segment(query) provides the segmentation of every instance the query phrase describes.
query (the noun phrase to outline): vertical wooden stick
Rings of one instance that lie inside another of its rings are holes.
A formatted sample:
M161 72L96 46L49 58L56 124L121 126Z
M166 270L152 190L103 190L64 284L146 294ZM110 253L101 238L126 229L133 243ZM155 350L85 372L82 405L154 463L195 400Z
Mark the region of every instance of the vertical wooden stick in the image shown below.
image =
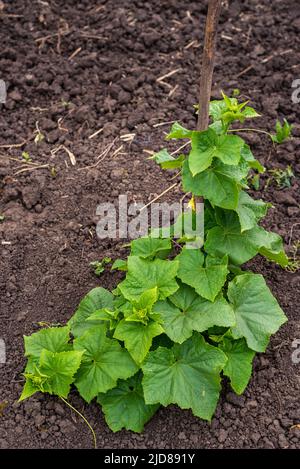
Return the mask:
M211 95L212 81L214 66L217 32L217 28L219 20L222 0L208 0L208 9L205 30L205 39L202 58L202 64L200 81L199 100L199 109L197 127L197 131L202 131L207 129L209 121L209 104Z

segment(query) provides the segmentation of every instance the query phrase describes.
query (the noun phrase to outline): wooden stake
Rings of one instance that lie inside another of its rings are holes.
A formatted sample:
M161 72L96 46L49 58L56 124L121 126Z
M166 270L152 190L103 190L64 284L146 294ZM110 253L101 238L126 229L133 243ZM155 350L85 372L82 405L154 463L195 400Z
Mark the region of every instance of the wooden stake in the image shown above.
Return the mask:
M200 81L199 100L199 109L197 127L197 131L202 131L207 129L209 122L209 104L211 95L212 81L214 66L217 32L217 28L219 20L222 0L208 0L208 10L205 29L205 39L202 58L202 64Z

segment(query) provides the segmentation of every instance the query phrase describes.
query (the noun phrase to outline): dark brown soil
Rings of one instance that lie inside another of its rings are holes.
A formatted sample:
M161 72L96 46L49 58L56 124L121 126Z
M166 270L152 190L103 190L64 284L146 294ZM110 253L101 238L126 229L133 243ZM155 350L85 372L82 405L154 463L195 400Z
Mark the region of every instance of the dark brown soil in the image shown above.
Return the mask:
M7 344L7 363L0 366L0 418L0 448L87 448L93 445L86 425L54 398L43 396L34 397L22 404L16 403L22 387L22 372L24 365L22 336L37 330L39 320L54 323L67 321L83 295L96 285L114 287L120 275L105 273L100 280L90 271L89 262L107 256L115 258L125 256L124 241L99 241L95 234L95 210L99 202L114 201L119 194L126 193L129 199L146 203L173 183L171 174L162 173L143 150L156 150L162 146L166 125L154 127L159 123L178 119L191 128L196 125L192 105L196 102L200 54L204 28L205 2L185 0L133 0L127 3L120 0L59 0L44 2L24 0L4 1L5 7L0 13L0 76L8 85L8 101L0 107L0 214L6 217L0 225L1 249L0 268L0 336ZM250 266L265 275L270 286L289 317L289 321L272 340L267 353L256 358L253 377L244 396L236 397L226 386L212 424L198 420L191 413L174 407L162 408L147 426L142 436L123 431L115 435L108 429L97 405L86 406L74 391L69 399L89 420L95 429L101 448L300 448L300 422L300 364L292 364L293 340L300 339L299 304L300 273L289 273L259 258ZM253 104L263 115L256 123L260 128L273 129L277 115L295 123L295 138L275 151L266 136L246 136L257 156L269 168L285 168L289 163L296 174L291 188L279 190L272 183L265 191L266 175L256 196L274 202L264 226L281 233L289 250L300 237L299 150L300 106L291 102L292 82L300 76L300 8L298 0L237 0L225 3L221 21L214 88L214 97L238 87L244 97L251 97ZM26 169L21 160L23 151L28 152L35 164L49 166ZM45 138L38 146L33 141L37 123ZM179 188L166 196L164 200L181 197ZM132 143L123 141L121 135L135 133ZM106 157L97 158L110 143L112 148ZM76 162L73 166L67 153L62 145L74 154ZM160 83L156 79L175 70L173 74ZM102 132L93 138L88 138L101 127ZM8 146L24 142L21 147Z

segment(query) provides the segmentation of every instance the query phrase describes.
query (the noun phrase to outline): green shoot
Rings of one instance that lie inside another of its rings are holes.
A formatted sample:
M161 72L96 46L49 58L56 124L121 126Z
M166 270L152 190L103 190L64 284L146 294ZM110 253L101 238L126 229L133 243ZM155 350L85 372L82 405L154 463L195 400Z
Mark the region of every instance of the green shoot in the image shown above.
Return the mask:
M104 271L105 269L105 265L109 264L110 263L112 259L108 257L104 257L101 261L94 261L90 263L90 265L93 269L96 276L100 276Z
M277 168L269 170L270 175L272 175L268 178L265 189L266 188L270 185L270 183L274 182L279 189L290 188L292 184L292 179L295 177L291 166L289 165L284 169Z
M28 152L24 151L22 153L22 157L25 162L28 163L32 161L31 157Z
M280 144L287 140L291 137L292 129L292 125L288 123L288 122L285 118L282 125L278 119L276 122L275 128L276 132L277 133L272 135L272 139L274 143Z

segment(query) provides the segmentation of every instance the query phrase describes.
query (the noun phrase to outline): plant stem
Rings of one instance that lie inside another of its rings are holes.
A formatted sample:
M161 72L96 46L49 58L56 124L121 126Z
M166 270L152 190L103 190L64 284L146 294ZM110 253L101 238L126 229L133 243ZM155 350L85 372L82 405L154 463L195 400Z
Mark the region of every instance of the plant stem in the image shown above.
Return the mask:
M60 399L76 413L80 416L89 428L92 434L94 443L94 448L97 449L97 442L95 433L92 427L86 418L74 407L66 400L62 397L60 395Z
M200 81L199 100L199 107L197 127L197 131L203 131L207 129L209 121L209 106L211 94L213 72L216 46L217 32L217 27L219 20L221 8L221 0L209 0L208 5L208 10L205 29L205 38L202 59L202 65Z
M252 128L242 128L240 129L229 129L228 132L236 132L251 131L265 134L272 138L271 134L268 132L263 130Z
M205 36L202 57L201 74L200 78L199 97L199 107L197 125L197 131L203 131L208 128L209 120L209 108L211 96L212 80L213 74L217 35L217 28L219 20L222 0L208 0L208 8L205 29ZM195 210L197 211L197 205L204 202L202 197L194 197Z

